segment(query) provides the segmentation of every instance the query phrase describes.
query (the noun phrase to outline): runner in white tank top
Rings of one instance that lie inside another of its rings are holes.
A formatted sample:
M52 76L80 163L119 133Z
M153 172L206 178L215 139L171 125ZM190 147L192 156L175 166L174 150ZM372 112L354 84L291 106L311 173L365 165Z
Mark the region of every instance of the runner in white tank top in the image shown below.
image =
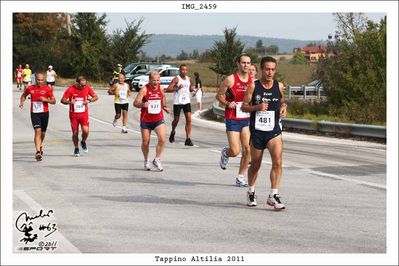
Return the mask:
M119 75L119 81L111 86L112 87L108 90L108 94L113 95L115 95L114 99L115 115L113 122L113 124L114 128L117 124L117 120L121 117L121 112L123 117L122 119L123 125L121 132L122 133L128 133L126 126L127 122L128 115L129 99L128 99L131 94L129 85L125 82L125 75L121 73Z
M187 65L183 64L179 67L180 71L179 75L174 78L171 82L166 90L168 92L174 92L174 103L173 107L174 115L174 119L172 123L172 130L170 134L169 140L171 143L175 142L175 130L178 124L181 110L183 109L186 121L185 132L186 130L186 135L185 146L194 146L190 138L191 132L191 109L190 94L193 90L190 79L187 75Z

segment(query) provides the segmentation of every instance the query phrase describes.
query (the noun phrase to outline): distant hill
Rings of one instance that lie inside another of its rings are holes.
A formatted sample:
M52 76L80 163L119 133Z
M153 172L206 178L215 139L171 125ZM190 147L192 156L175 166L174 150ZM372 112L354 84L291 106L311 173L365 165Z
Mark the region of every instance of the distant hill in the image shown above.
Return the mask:
M196 49L201 53L210 48L213 47L214 41L219 40L224 40L224 35L189 35L167 34L155 34L150 37L150 42L142 49L147 55L152 57L164 55L174 57L180 54L182 50L189 53ZM279 46L279 53L291 53L294 47L303 47L313 41L320 43L325 43L324 41L318 40L308 40L304 41L302 40L284 39L239 35L237 36L245 45L245 49L251 47L255 47L256 41L262 40L264 46L269 46L273 44Z

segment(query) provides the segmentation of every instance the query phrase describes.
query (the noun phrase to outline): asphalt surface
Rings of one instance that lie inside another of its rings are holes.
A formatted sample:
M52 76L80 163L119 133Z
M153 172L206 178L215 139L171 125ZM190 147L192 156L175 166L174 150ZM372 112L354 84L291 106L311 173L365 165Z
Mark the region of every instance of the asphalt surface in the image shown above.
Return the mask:
M51 252L64 253L76 252L87 253L352 253L386 253L386 146L382 144L316 136L309 136L284 132L283 174L280 193L287 210L278 213L265 204L270 188L269 182L270 158L266 151L256 187L258 206L254 208L246 207L246 189L234 186L240 158L231 158L226 171L219 168L220 149L227 143L224 125L199 119L197 112L193 119L192 139L195 147L184 147L184 119L182 115L176 134L176 143L167 143L162 159L164 172L144 171L139 123L139 110L131 105L129 111L128 134L121 134L121 119L117 128L111 126L114 114L113 96L106 95L105 91L98 90L99 101L89 105L90 121L89 152L78 158L72 156L73 150L67 106L60 104L63 89L55 88L57 104L50 107L50 121L45 141L43 162L36 162L34 158L33 131L31 124L28 103L22 111L18 107L20 92L13 88L13 200L14 222L25 211L32 219L43 209L43 215L34 219L22 220L27 223L31 222L32 230L27 235L13 228L14 252L20 252L27 247L38 247L41 240L57 247ZM151 137L150 159L155 155L156 137ZM204 108L209 108L215 96L207 93ZM170 132L172 116L166 114L167 136ZM38 237L33 242L25 243L20 240L26 237L32 239L36 233ZM56 231L46 238L43 233L50 233L55 226ZM168 94L168 106L172 105L171 98Z

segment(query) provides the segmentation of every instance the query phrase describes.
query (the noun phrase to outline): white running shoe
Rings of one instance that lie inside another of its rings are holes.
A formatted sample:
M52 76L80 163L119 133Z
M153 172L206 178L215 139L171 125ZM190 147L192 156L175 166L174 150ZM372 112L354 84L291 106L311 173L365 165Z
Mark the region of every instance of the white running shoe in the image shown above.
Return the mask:
M124 125L124 127L122 127L121 133L128 133L127 129Z
M159 171L163 171L163 168L160 160L155 158L152 163L153 163L153 164Z
M226 153L228 149L227 147L224 147L221 151L220 163L220 167L224 170L226 169L228 162L229 158L226 154Z
M248 185L245 181L243 177L238 176L237 178L236 176L236 185L239 187L248 187Z
M146 171L150 171L151 170L150 163L148 160L145 160L144 163L144 170Z
M258 206L257 205L255 192L251 193L248 190L247 195L247 206L252 207Z
M117 120L115 118L112 123L112 124L115 128L117 125Z
M279 194L275 194L274 193L273 198L270 194L267 200L267 204L270 206L274 207L275 210L279 211L285 209L285 205L281 203L280 199L280 195Z

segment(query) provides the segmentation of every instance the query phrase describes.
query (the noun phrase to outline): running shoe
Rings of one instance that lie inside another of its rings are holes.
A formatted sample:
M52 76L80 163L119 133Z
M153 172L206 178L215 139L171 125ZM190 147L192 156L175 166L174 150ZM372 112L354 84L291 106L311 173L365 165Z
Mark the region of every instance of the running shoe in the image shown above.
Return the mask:
M124 127L123 129L122 127L121 133L125 133L124 134L128 133L127 129Z
M194 146L194 145L191 140L190 138L189 138L185 140L185 146Z
M248 185L245 181L244 178L239 176L240 177L236 177L236 185L239 187L248 187Z
M112 124L115 128L117 125L117 120L115 118L112 123Z
M285 205L281 203L280 199L280 195L279 194L275 194L274 193L273 198L270 194L267 200L267 204L270 206L274 207L274 209L279 211L285 209Z
M153 164L159 171L163 171L163 168L160 160L155 158L152 163L153 163Z
M247 194L247 206L252 207L258 206L257 205L255 192L252 192L252 193L248 191Z
M81 146L84 152L87 153L88 153L88 148L86 142L81 142Z
M151 170L150 163L148 160L145 160L144 163L144 170L149 171Z
M40 151L37 151L35 157L36 161L42 161L42 156Z
M226 169L228 162L229 158L226 153L227 153L228 148L226 147L224 147L221 152L220 163L220 167L224 170Z
M170 143L174 143L175 141L175 137L174 139L175 135L175 132L171 132L170 134L169 141Z
M80 153L79 148L75 148L74 152L74 156L77 157L81 156L80 155Z

